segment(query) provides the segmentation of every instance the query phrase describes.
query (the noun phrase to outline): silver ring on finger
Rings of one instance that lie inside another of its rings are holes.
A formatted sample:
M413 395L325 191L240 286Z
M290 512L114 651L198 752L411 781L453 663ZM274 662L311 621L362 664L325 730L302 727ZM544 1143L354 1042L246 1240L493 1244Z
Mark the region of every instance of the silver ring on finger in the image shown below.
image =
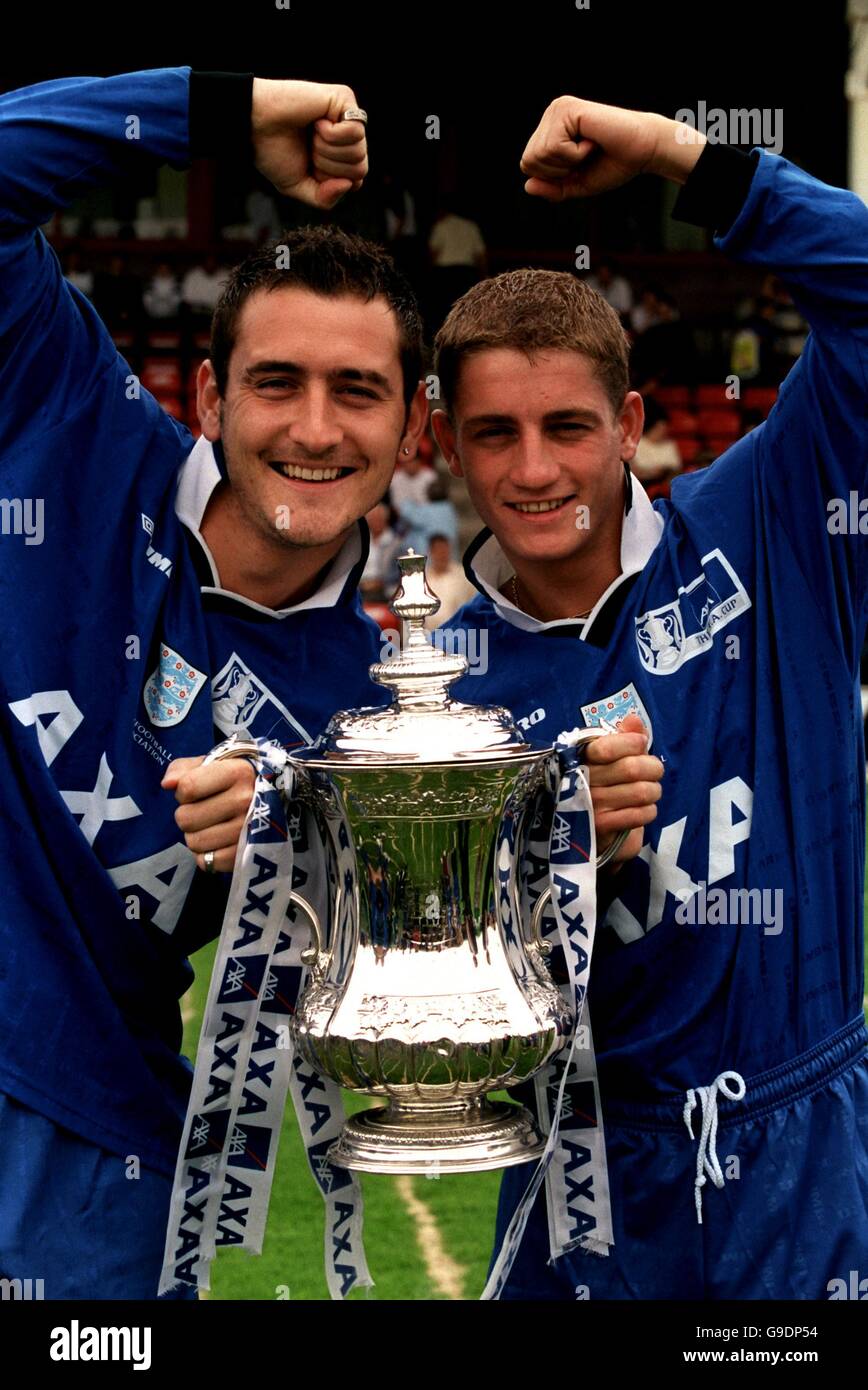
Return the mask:
M215 860L215 851L208 851L203 854L205 871L208 873L215 873L216 871L214 862Z
M355 107L348 107L342 112L341 121L358 121L366 125L368 120L367 114L363 109Z

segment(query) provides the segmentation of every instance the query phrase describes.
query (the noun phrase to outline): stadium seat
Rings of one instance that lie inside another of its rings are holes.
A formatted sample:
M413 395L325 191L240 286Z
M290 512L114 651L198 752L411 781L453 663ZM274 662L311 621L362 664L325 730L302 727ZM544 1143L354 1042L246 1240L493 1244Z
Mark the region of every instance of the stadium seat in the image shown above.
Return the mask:
M669 432L673 437L694 436L698 433L697 418L693 412L679 408L674 408L669 411Z
M686 465L692 462L699 452L700 448L700 440L695 436L679 436L675 440L682 463Z
M168 351L177 352L180 348L180 331L168 328L162 329L152 329L147 336L147 347L149 351Z
M731 406L733 402L731 395L726 394L728 389L723 383L698 385L695 392L695 402L698 407L702 408Z
M775 403L777 396L777 387L767 387L751 386L746 389L741 401L742 406L746 409L760 409L767 415Z
M184 413L181 402L179 397L168 392L162 392L156 391L152 393L157 401L164 410L178 420L184 421Z
M180 364L177 358L157 358L149 357L144 360L141 376L143 386L156 395L160 392L178 396L181 392L181 375Z
M716 458L718 457L731 447L737 440L731 436L711 436L706 439L706 448L712 452Z
M731 409L703 410L699 412L698 419L699 432L707 438L714 436L732 439L738 437L742 431L741 417L738 411Z
M653 397L657 402L668 410L674 407L689 408L691 401L691 392L688 386L661 386L655 390Z

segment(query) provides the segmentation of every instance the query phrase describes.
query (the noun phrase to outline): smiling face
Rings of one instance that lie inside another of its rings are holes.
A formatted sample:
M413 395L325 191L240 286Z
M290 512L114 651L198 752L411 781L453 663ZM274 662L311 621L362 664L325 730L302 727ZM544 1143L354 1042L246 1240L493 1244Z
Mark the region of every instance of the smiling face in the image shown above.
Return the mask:
M619 570L621 524L624 508L624 472L621 460L632 458L641 434L643 411L639 393L629 392L618 417L587 356L561 349L538 351L531 360L518 349L500 347L469 352L460 363L451 420L442 411L433 415L434 430L453 474L465 477L471 501L517 569L535 565L581 560Z
M230 361L225 399L221 402L209 363L200 368L198 408L205 438L222 440L229 476L233 509L238 522L251 528L259 544L283 550L334 545L386 492L402 444L413 449L425 421L424 388L415 396L408 417L404 402L398 321L384 297L366 301L354 295L321 295L296 285L271 292L255 291L242 307Z

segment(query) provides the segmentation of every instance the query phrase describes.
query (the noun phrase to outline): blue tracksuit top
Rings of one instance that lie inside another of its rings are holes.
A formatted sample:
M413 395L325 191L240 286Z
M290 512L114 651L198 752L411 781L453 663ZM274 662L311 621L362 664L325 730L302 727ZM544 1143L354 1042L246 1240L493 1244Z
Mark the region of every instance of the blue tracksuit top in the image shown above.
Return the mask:
M812 328L804 352L783 383L769 418L726 451L710 468L674 480L670 500L651 504L635 479L622 533L622 573L586 623L541 624L519 612L498 592L513 570L491 534L483 531L468 551L467 570L481 592L448 625L464 643L474 669L452 688L456 698L508 706L535 742L553 743L559 732L638 708L652 726L654 751L666 762L662 798L639 857L621 870L595 948L588 999L603 1095L640 1103L664 1099L734 1068L748 1078L806 1052L862 1013L865 766L857 670L866 621L868 406L868 207L854 194L822 183L780 156L754 149L755 170L739 212L714 245L732 258L776 271Z
M0 1089L86 1138L172 1175L189 1086L190 1066L180 1055L179 999L192 977L186 954L219 933L228 878L200 875L174 821L175 797L158 786L170 758L202 753L234 729L296 745L313 739L337 708L379 702L366 670L379 654L378 629L361 612L355 586L368 551L366 527L356 529L311 600L279 613L223 592L196 533L211 491L220 478L221 454L164 413L147 391L131 392L130 371L90 302L64 279L56 256L38 227L79 193L166 160L180 168L189 161L190 68L180 67L115 76L51 81L0 96L0 496L3 500L0 564L0 860L3 880L0 901ZM128 140L131 112L139 118L139 138Z

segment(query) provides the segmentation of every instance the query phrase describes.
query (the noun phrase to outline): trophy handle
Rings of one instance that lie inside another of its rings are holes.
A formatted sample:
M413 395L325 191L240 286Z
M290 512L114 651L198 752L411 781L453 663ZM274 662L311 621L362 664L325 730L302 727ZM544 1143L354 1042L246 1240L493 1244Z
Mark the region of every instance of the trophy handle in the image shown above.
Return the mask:
M544 959L551 954L553 945L542 936L541 927L543 915L551 900L551 887L547 886L538 897L533 907L526 939ZM517 849L516 862L516 886L515 903L520 921L520 902L517 882L520 872L521 854L524 848L523 841L527 818L532 808L532 801L525 806L516 838ZM604 866L617 854L631 832L626 829L617 833L611 844L603 854L598 856L596 866L598 870ZM605 737L609 731L598 727L581 730L575 738L575 745L581 756L591 742L600 737Z
M306 916L310 925L313 943L301 951L301 960L304 965L309 966L314 974L324 974L330 962L331 954L326 948L322 923L312 903L294 890L290 895L290 899ZM209 751L203 762L203 766L225 759L243 757L259 757L260 749L257 740L234 735ZM316 801L308 773L297 763L291 762L297 779L299 796L316 811Z
M341 902L342 885L336 871L337 851L329 819L321 802L320 795L311 778L309 771L300 763L290 757L287 765L292 768L296 779L293 798L308 807L321 837L327 860L334 872L329 874L327 867L327 880L334 879L335 887L331 910L332 920L337 921ZM290 899L307 917L311 931L312 943L300 952L301 963L309 968L313 978L324 980L332 961L332 952L327 946L324 926L313 904L301 894L294 891L290 895Z

